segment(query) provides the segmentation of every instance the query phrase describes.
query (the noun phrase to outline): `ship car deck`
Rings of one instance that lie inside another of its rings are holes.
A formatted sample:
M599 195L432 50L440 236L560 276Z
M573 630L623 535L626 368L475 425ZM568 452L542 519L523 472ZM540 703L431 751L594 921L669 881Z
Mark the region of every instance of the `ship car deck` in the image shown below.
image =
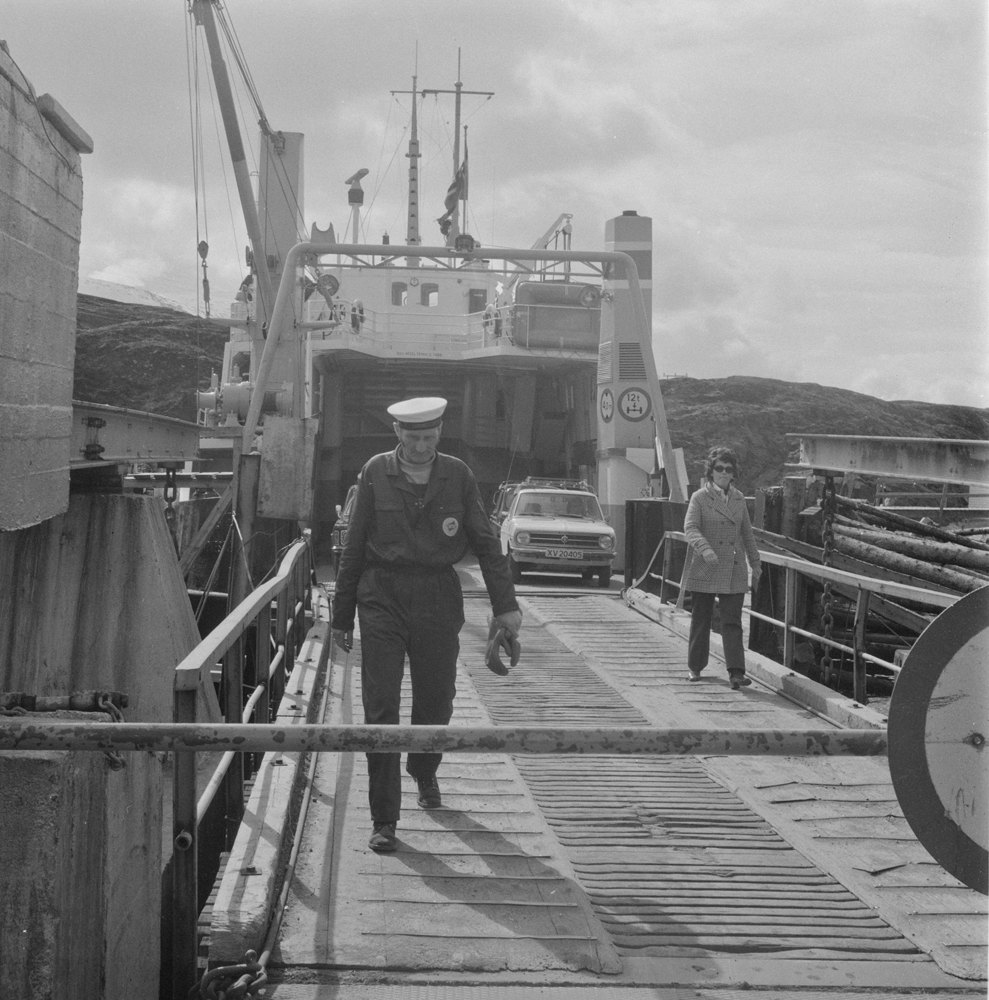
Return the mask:
M885 758L789 758L446 755L439 772L444 808L427 812L416 808L414 782L406 774L397 852L379 856L368 849L367 777L362 756L323 754L318 761L308 821L269 974L268 996L281 1000L323 1000L327 998L588 997L726 998L757 988L764 997L862 996L876 989L902 995L985 996L987 900L943 871L913 836L897 804ZM476 567L461 570L468 597L453 725L530 725L812 729L835 725L758 684L733 693L722 663L714 660L699 685L687 682L684 639L625 606L617 591L549 590L545 583L518 587L525 618L522 662L504 678L483 667L488 606ZM359 641L346 659L333 655L331 722L361 722Z

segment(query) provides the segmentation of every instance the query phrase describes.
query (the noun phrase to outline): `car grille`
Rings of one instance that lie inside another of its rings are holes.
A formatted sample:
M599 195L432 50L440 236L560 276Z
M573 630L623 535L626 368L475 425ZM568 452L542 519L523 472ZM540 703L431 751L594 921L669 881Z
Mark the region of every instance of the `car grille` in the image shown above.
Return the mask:
M537 546L544 546L561 547L577 549L590 549L599 550L598 539L600 535L583 535L566 532L538 532L530 531L530 545Z

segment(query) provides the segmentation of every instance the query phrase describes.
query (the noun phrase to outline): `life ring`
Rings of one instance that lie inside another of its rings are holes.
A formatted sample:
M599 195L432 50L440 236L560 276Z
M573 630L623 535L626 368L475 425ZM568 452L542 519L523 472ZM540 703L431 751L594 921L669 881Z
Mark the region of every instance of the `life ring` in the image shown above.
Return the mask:
M582 289L579 295L579 301L581 305L587 308L591 308L597 304L600 298L600 292L596 287L588 285Z
M495 328L497 313L494 307L489 303L485 308L482 317L482 324L485 335L491 335Z

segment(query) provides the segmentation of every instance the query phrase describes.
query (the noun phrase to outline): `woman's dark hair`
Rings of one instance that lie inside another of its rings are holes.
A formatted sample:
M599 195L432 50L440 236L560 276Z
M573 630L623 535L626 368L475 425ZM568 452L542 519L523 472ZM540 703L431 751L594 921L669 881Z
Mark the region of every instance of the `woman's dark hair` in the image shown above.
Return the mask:
M739 473L739 465L736 453L729 447L719 445L710 449L705 462L705 466L704 475L707 480L713 480L713 467L718 461L731 465L734 471L734 476L737 480Z

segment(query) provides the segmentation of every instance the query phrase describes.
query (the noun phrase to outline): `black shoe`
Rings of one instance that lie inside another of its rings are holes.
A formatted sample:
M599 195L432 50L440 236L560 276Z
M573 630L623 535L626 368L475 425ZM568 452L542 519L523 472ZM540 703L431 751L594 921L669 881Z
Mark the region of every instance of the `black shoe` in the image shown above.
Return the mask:
M390 852L395 851L397 846L396 835L396 822L374 822L373 827L373 833L368 842L369 848L377 852Z
M732 690L738 690L742 687L750 686L753 681L743 674L735 674L730 677L730 685Z
M440 808L442 804L440 791L436 777L433 775L426 777L421 777L417 778L418 792L418 805L424 809L433 809Z
M696 672L692 670L688 670L688 680L691 682L697 682L701 681L701 676L700 672Z

